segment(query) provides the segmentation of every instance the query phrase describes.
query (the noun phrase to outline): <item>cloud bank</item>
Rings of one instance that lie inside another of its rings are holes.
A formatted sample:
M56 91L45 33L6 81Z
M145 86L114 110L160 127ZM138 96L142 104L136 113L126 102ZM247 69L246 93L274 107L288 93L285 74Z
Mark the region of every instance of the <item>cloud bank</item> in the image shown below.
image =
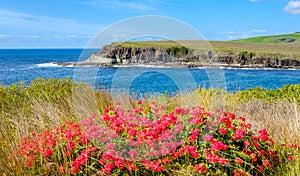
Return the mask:
M18 12L0 8L0 48L22 48L26 45L26 48L66 48L73 47L80 48L84 47L95 34L100 30L101 30L102 26L95 24L89 24L81 23L71 19L60 18L47 16L40 16L26 13Z
M284 8L285 11L291 14L296 14L294 15L300 14L300 1L298 0L293 0L289 2Z
M254 37L259 36L268 35L272 35L281 34L278 32L274 32L266 30L260 29L252 29L254 30L244 31L228 31L223 33L227 36L227 38L230 40L234 40L238 39Z
M58 18L54 17L33 15L26 13L17 12L5 9L0 9L0 34L6 29L14 29L12 30L8 30L12 33L20 34L21 33L32 33L36 34L43 33L63 33L70 34L68 33L75 34L89 34L97 32L100 30L101 26L98 25L81 23L71 19Z
M91 5L94 7L101 8L101 9L126 10L147 11L153 11L161 4L165 4L168 2L165 0L160 0L162 1L154 0L88 0L81 3Z

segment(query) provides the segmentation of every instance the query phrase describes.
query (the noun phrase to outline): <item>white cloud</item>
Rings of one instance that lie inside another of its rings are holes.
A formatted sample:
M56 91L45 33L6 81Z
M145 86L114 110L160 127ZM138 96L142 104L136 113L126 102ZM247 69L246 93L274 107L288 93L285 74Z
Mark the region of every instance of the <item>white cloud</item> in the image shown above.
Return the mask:
M166 0L159 1L157 0L89 0L82 3L87 4L88 4L98 8L105 9L124 10L131 10L144 11L148 11L155 10L158 5L161 4L166 4Z
M289 2L284 8L285 11L291 14L300 14L300 1L298 0L293 0Z
M227 39L232 40L244 38L255 37L255 36L272 35L280 34L277 32L273 32L265 30L259 29L252 29L254 30L246 31L229 31L222 33L226 35Z
M12 35L4 34L0 34L0 39L63 39L61 40L68 39L92 39L93 36L91 35L78 35L74 34L60 35L36 35L20 34Z
M76 35L72 34L66 35L41 35L19 34L14 35L10 34L0 34L0 48L84 48L93 36L85 35Z
M54 17L33 15L26 13L16 12L0 8L0 32L6 32L3 30L13 33L31 33L35 34L40 33L60 33L58 34L65 33L88 34L93 34L99 31L102 27L99 25L81 23L71 19L58 18Z
M8 35L4 34L0 34L0 39L3 39L8 37Z

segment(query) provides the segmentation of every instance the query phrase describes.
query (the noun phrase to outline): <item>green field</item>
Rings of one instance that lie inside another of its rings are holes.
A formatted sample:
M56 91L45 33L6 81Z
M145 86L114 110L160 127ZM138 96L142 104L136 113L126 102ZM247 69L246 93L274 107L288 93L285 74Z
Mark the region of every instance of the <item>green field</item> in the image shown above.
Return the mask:
M298 31L297 33L287 34L278 35L272 36L262 36L249 38L236 40L235 41L239 42L256 43L267 43L271 44L278 43L299 43L300 41L300 34Z
M233 56L237 56L243 52L254 53L258 57L279 57L279 59L300 59L300 33L292 33L294 34L289 34L273 36L264 36L252 38L243 39L231 41L216 41L210 40L206 41L194 40L165 41L153 41L131 42L113 43L114 46L119 47L145 48L149 48L153 47L157 49L165 49L175 47L181 47L183 46L190 49L201 50L212 50L216 51L220 55Z

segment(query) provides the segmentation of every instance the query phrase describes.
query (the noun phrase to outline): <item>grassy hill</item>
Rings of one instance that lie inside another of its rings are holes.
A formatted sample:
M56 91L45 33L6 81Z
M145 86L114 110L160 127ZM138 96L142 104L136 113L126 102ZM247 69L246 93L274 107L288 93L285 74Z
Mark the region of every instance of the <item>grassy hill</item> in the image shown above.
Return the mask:
M153 41L133 42L113 43L121 47L135 47L148 48L152 47L157 48L164 48L179 47L183 46L187 48L194 49L210 49L212 48L221 55L228 55L228 53L231 55L237 55L242 52L251 52L256 54L256 56L269 56L273 57L275 55L281 58L281 59L288 58L300 59L300 33L295 33L291 34L288 34L272 36L264 36L244 39L229 41L207 41L191 40L169 41Z
M256 43L272 44L281 43L289 43L300 42L300 32L295 32L297 33L287 34L271 36L262 36L249 38L237 40L234 40L238 42Z

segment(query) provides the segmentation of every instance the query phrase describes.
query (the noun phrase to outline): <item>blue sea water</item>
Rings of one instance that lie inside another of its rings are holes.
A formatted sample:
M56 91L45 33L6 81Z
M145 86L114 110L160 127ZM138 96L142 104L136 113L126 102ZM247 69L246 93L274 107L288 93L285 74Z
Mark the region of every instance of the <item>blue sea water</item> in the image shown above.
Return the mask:
M63 78L70 77L77 81L85 81L91 84L96 88L101 88L105 87L116 91L129 90L138 93L149 93L153 94L160 93L174 93L182 89L182 85L187 90L192 90L196 87L219 87L231 92L242 90L259 86L268 89L275 89L281 87L286 84L300 84L300 70L244 69L224 69L226 68L212 69L194 68L190 69L157 67L152 68L146 67L92 67L88 66L82 67L58 66L55 62L74 62L84 59L97 50L93 49L88 50L84 50L84 56L81 56L83 49L0 49L0 84L5 85L10 85L21 81L26 84L35 79L40 77L47 78Z

